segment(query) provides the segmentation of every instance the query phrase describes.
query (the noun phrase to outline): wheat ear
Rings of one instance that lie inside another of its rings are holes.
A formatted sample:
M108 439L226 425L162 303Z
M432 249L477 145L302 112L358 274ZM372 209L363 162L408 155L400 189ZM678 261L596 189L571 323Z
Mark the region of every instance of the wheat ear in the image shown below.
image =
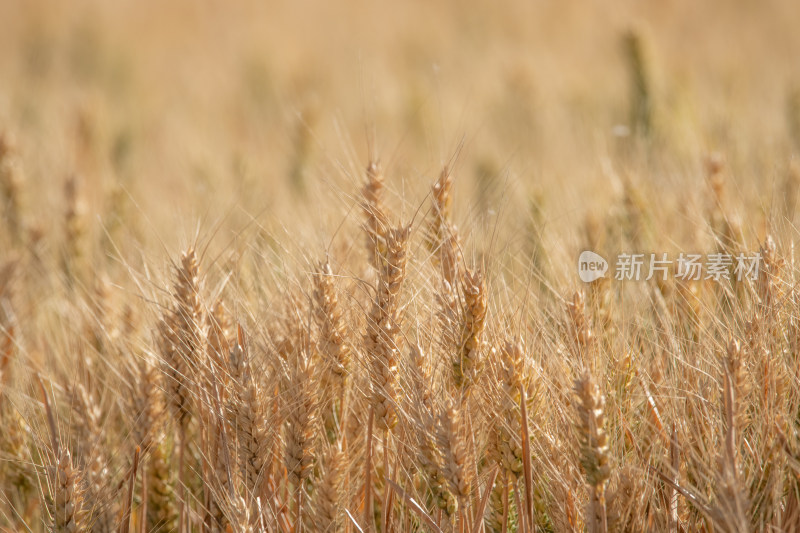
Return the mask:
M290 485L294 488L296 528L302 528L304 516L304 502L306 494L306 484L310 478L315 458L315 440L317 416L317 393L312 370L308 356L303 348L294 354L293 361L290 361L285 429L285 463Z
M461 324L461 334L457 358L453 361L454 379L456 386L462 388L466 391L475 383L483 367L484 349L483 333L485 328L487 309L487 297L484 276L481 270L466 270L461 278L464 297Z
M437 442L442 454L442 462L441 467L443 476L447 481L449 489L458 501L458 521L465 520L464 509L471 492L472 482L469 449L465 439L461 408L449 399L439 417L439 428Z
M83 482L80 470L74 466L70 452L65 448L61 448L56 464L50 466L48 474L50 489L50 495L47 506L51 521L51 530L56 533L81 533L89 530L87 525L88 513L85 508Z
M575 382L575 391L578 397L578 429L581 454L581 463L591 492L590 499L588 523L590 533L607 533L605 490L607 482L610 476L608 441L604 426L605 416L604 411L605 399L590 374L586 373L583 377Z
M237 339L230 351L229 364L231 380L234 385L232 393L231 418L230 423L235 429L238 446L239 467L242 471L249 503L253 504L256 498L265 496L265 482L268 475L267 468L269 464L272 443L267 430L267 413L263 401L263 394L254 375L243 328L238 325L237 332Z
M323 368L321 375L322 398L330 398L330 405L321 411L325 430L330 442L336 441L339 435L351 355L351 350L347 340L347 326L334 284L334 279L330 264L326 262L321 264L314 278L314 284L315 318L320 329L318 348L323 357Z
M399 295L406 273L406 250L410 227L402 227L389 230L387 237L387 252L383 266L379 273L377 293L368 318L364 347L371 363L370 372L372 383L372 403L375 413L375 426L384 431L390 431L397 423L397 374L398 354L402 344Z

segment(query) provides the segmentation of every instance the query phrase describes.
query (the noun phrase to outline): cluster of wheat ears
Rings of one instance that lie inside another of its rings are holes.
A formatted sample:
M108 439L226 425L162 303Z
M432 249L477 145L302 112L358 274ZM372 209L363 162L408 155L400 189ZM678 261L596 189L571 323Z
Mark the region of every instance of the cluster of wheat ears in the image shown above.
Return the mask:
M282 291L235 281L237 264L206 271L199 246L173 252L174 264L158 293L123 291L91 269L77 183L67 185L58 267L48 265L35 231L26 231L18 199L24 183L13 144L6 135L0 145L4 252L0 266L0 528L4 531L298 531L795 531L800 530L800 302L791 252L769 237L757 245L764 260L757 278L715 283L672 279L639 283L640 318L630 321L620 283L607 279L576 285L545 303L528 290L506 290L504 277L473 257L452 219L455 174L446 168L434 178L422 215L403 220L385 196L385 177L377 160L369 163L354 205L360 209L361 235L350 236L360 251L340 257L321 249L316 261L283 276ZM749 249L719 200L709 215L718 249L732 253ZM30 310L50 290L63 291L59 303L35 313ZM41 281L43 268L60 268L60 290ZM713 193L720 193L719 164L709 165ZM589 226L588 236L604 230Z

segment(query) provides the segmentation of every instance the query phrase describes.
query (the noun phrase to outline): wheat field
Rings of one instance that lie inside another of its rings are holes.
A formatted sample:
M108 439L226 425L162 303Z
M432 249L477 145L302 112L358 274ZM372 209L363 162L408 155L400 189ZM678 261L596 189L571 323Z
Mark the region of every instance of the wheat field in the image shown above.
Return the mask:
M791 0L548 2L261 2L0 0L0 531L107 532L691 532L800 532L800 266L795 265L800 181L800 4Z

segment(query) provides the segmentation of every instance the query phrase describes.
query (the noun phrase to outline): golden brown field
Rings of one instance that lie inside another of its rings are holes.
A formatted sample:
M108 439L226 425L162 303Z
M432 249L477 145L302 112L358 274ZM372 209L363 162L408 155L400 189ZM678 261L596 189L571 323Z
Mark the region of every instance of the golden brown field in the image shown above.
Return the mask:
M303 532L800 531L800 266L795 264L800 186L800 4L792 0L668 1L343 2L0 0L0 532ZM578 257L591 250L609 262L605 277L585 283ZM645 254L640 279L627 279L619 254ZM680 258L702 256L702 272L689 276ZM659 272L652 266L664 253L670 262ZM741 274L745 256L758 267Z

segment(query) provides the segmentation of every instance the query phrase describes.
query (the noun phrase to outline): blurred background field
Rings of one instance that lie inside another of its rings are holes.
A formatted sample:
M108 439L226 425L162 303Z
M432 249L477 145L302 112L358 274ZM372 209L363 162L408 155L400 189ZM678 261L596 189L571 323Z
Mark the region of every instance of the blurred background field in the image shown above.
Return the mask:
M444 162L456 161L462 222L484 222L486 212L528 212L530 201L541 204L541 216L559 240L576 236L559 234L566 224L619 199L628 179L647 196L658 196L657 217L678 216L677 206L700 201L706 177L703 160L716 151L724 157L731 172L729 188L764 214L781 199L773 184L784 182L792 155L800 145L800 33L793 27L800 18L800 6L793 1L537 2L340 2L335 3L297 2L57 2L8 0L0 4L0 124L15 135L24 166L26 211L44 232L55 231L50 213L61 211L64 181L73 174L79 175L95 233L114 216L111 209L128 209L139 222L124 225L145 241L187 242L194 234L196 220L215 221L224 218L237 228L254 217L267 227L290 215L308 220L312 238L323 223L341 220L353 205L352 197L368 157L380 157L398 197L408 190L406 213L413 213ZM646 91L647 124L638 124L636 106L640 88ZM645 149L636 137L647 137Z

